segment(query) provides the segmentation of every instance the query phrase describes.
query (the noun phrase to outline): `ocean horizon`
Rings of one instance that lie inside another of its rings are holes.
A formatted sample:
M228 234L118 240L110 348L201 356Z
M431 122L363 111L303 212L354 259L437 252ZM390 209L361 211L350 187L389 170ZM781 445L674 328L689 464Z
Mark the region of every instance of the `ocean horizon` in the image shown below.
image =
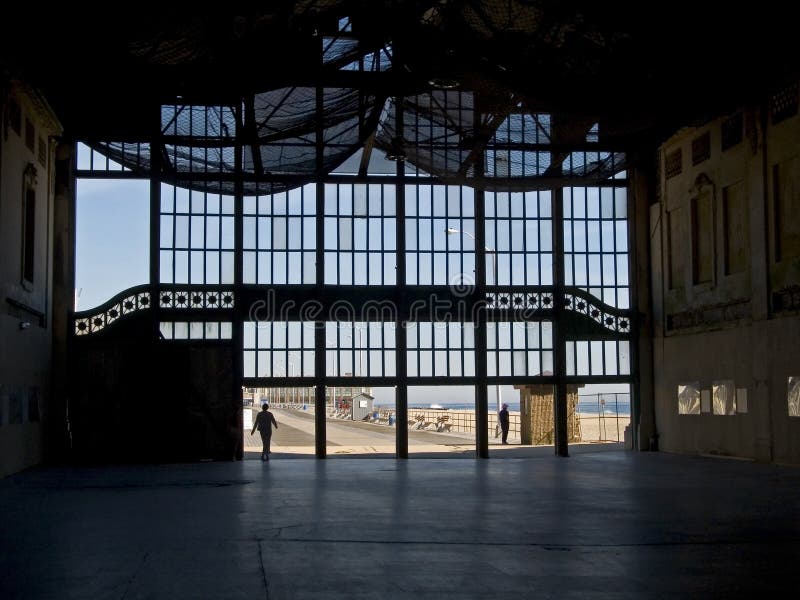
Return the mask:
M628 395L618 394L616 400L613 394L608 397L593 395L579 398L577 412L585 414L618 414L622 416L629 416L631 411L630 402ZM439 408L450 410L474 410L474 403L455 403L446 401L429 403L415 402L409 403L409 410L415 409L420 410L424 409ZM520 412L520 403L516 401L507 401L509 412ZM395 403L376 403L374 408L381 409L395 409ZM488 407L491 413L497 408L491 400Z

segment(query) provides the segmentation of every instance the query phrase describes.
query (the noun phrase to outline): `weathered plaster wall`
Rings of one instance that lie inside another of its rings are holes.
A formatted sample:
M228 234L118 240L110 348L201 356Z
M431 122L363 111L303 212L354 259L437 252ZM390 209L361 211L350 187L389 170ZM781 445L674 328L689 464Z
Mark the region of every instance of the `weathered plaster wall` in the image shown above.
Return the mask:
M661 147L660 200L651 207L651 268L655 324L654 353L656 426L661 450L685 453L707 453L800 464L800 417L790 417L787 406L787 378L800 375L800 304L796 290L800 282L800 244L795 244L800 225L800 116L776 115L775 96L760 105L741 109L741 126L735 113L721 117L702 126L681 130ZM734 415L678 413L677 385L698 381L701 389L711 391L714 381L732 379L736 388L746 390L746 413L739 404ZM723 150L723 132L741 131L741 140Z
M42 437L42 420L47 411L47 402L50 391L50 373L52 349L51 314L52 212L53 205L51 136L60 134L60 127L44 101L34 92L13 81L6 83L1 96L3 120L0 126L0 258L0 364L0 477L41 462L43 454ZM33 282L23 277L23 240L26 175L35 195Z

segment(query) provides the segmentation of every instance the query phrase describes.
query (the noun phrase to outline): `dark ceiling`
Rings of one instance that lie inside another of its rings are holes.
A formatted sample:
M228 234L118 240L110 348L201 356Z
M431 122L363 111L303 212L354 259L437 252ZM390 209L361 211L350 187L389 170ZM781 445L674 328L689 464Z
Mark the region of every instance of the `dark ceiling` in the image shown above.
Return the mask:
M583 2L503 0L428 1L414 0L306 0L247 4L225 3L212 10L199 4L146 6L137 3L105 4L100 8L80 3L56 3L35 13L29 8L6 9L4 33L0 38L0 64L13 75L21 76L44 91L71 136L144 137L160 102L180 96L191 101L223 102L278 88L322 83L331 87L357 87L383 96L412 95L428 89L433 77L455 78L461 88L478 92L487 106L513 96L532 111L550 112L585 122L600 121L601 136L610 143L656 140L678 126L735 108L740 103L762 99L765 91L797 75L795 24L778 2L760 2L746 9L727 4L722 9L699 2ZM385 47L392 48L393 69L373 74L342 70L343 59ZM348 36L356 40L339 59L320 65L320 44L340 30L342 18L349 18Z

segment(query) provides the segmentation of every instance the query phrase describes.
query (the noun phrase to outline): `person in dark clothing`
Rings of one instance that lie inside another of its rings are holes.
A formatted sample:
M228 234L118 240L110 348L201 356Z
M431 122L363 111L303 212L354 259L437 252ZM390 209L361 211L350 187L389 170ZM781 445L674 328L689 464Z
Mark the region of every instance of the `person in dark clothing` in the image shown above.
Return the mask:
M508 405L504 403L498 415L501 429L502 433L502 444L508 444L507 440L509 429L509 420Z
M271 436L272 436L272 427L278 428L274 415L268 410L269 406L266 402L262 406L262 412L258 414L251 430L251 436L258 429L262 439L263 448L261 457L263 461L269 460Z

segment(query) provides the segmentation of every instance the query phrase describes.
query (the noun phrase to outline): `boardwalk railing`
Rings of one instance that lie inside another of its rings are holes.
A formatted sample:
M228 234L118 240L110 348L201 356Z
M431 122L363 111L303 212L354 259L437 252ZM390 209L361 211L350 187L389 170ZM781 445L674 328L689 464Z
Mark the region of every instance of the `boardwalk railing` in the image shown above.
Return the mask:
M600 393L580 396L576 409L580 419L581 442L624 442L624 430L630 421L630 395L626 393ZM412 406L408 410L409 429L459 433L475 432L476 427L475 411L466 409L444 409L416 408ZM509 439L519 443L521 425L519 412L511 410L509 414ZM394 425L396 421L395 409L390 408L375 408L379 418L374 422ZM274 402L272 407L313 411L313 403L291 402ZM497 414L490 410L489 421L490 440L494 439L497 423ZM329 418L349 418L349 411L338 412L329 408Z

